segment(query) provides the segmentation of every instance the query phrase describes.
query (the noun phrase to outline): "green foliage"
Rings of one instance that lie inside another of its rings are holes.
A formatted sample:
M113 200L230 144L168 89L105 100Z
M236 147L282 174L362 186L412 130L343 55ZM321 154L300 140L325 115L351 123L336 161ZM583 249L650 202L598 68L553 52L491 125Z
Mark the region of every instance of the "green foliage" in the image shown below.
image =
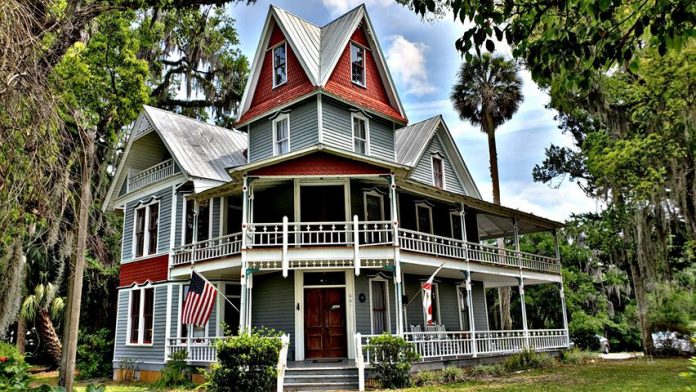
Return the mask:
M102 384L97 385L89 383L85 388L85 392L105 392L106 390L106 386Z
M578 365L583 364L587 362L592 359L592 354L585 351L579 350L578 348L574 348L569 350L563 350L560 352L559 359L560 363L567 365Z
M546 354L536 352L532 350L524 350L520 352L506 357L503 363L503 367L509 372L531 369L538 369L547 368L553 366L555 362L553 358Z
M689 366L686 372L684 372L680 373L680 377L688 378L692 381L692 385L687 387L686 390L689 391L696 391L696 357L691 357L689 360Z
M25 363L23 356L19 354L16 350L11 349L11 346L6 343L0 343L0 391L26 391L28 388L30 378L28 373L29 365Z
M89 379L110 376L112 371L113 345L113 339L110 338L111 330L104 328L91 333L84 330L80 331L78 338L78 342L76 364L79 374L79 379Z
M442 371L427 370L416 372L416 374L413 377L412 383L416 386L429 386L441 384L443 382Z
M474 377L499 377L506 374L506 368L501 364L478 364L468 369L468 374Z
M456 366L448 366L443 369L442 374L442 379L445 383L449 383L456 382L464 380L466 373L464 369Z
M214 364L206 375L207 379L207 390L211 392L222 392L271 391L276 387L277 365L282 344L277 332L265 330L244 331L238 335L219 340L216 344L218 356L218 362Z
M371 339L367 348L372 356L370 359L374 370L383 387L390 388L399 388L408 386L410 383L409 373L413 362L418 360L420 357L411 344L407 342L402 338L385 333Z
M162 388L182 387L189 388L193 386L192 376L194 369L187 362L188 353L185 349L172 354L170 359L162 369L160 378L155 385Z
M650 295L648 319L651 325L655 331L671 331L689 334L692 322L696 319L696 297L693 291L693 286L689 286L683 287L679 285L669 284L659 284L657 290Z
M599 341L596 335L601 335L604 333L603 328L606 322L606 320L593 316L588 315L583 311L579 311L572 313L569 328L571 338L579 348L590 350L595 350L599 349Z

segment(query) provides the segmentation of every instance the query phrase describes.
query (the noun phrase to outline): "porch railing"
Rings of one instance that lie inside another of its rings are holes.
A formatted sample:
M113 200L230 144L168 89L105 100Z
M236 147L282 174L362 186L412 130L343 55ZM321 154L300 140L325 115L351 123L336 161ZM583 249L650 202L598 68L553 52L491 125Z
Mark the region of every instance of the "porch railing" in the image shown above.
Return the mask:
M242 237L242 232L230 234L225 236L219 237L182 246L174 249L172 257L172 266L235 255L241 253Z
M528 348L537 351L544 351L568 348L569 344L568 331L563 329L525 330L482 331L478 332L462 331L409 332L402 334L404 338L420 356L422 361L452 359L518 353ZM355 355L359 378L359 390L364 391L365 368L380 360L375 352L371 351L370 346L371 339L380 335L364 335L357 333L354 339Z
M175 169L176 167L173 159L169 159L143 170L136 174L128 177L127 184L127 190L130 192L139 189L148 185L159 181L175 174Z
M356 222L336 222L298 222L276 223L254 223L248 224L247 235L247 246L252 247L297 246L301 247L312 246L343 246L354 245ZM357 223L358 245L368 245L392 244L394 234L393 223L389 221L366 221ZM284 233L288 238L284 242Z
M399 242L401 249L440 256L461 259L467 259L477 262L516 267L540 271L560 273L560 265L555 258L510 250L487 245L434 235L406 229L399 229Z

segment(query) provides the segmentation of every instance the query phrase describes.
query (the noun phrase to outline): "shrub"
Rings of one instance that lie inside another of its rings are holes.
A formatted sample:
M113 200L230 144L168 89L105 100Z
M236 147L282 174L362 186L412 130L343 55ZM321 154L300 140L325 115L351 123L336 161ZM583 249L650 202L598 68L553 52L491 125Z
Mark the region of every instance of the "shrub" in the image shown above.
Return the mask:
M687 387L686 390L689 391L696 391L696 357L691 357L689 360L689 364L690 364L686 372L685 372L680 373L681 378L682 377L688 378L692 380L692 385Z
M28 389L29 379L28 371L29 365L26 364L22 355L17 351L15 346L4 342L0 342L0 391L25 391Z
M156 386L164 388L179 387L191 387L195 385L192 381L193 368L187 364L188 351L182 350L172 354L170 359L161 370L161 378L157 381Z
M442 372L438 371L427 370L421 371L416 373L413 377L413 384L417 386L428 386L440 384L443 381Z
M545 354L539 354L532 350L527 349L507 357L503 362L503 366L508 372L531 369L551 367L554 362L553 358Z
M218 362L212 366L207 375L207 392L221 392L272 391L276 388L277 364L280 350L282 346L281 340L276 332L265 330L258 330L250 332L246 331L237 336L219 340L216 344L218 356Z
M506 373L505 368L500 364L490 364L492 365L479 364L469 369L468 372L471 376L478 377L497 377L501 376Z
M78 342L76 364L79 374L79 379L89 379L110 376L112 371L113 342L110 338L110 331L105 328L92 333L82 330L79 335Z
M402 338L385 332L384 334L371 339L368 347L371 357L370 359L374 370L383 387L390 388L399 388L408 386L410 383L409 373L413 362L419 359L420 357L411 344L407 342Z
M448 366L443 369L442 374L442 378L445 383L449 383L453 382L462 381L465 377L465 372L462 368L454 366Z
M570 365L577 365L582 364L586 362L591 359L592 355L590 353L574 348L575 349L560 351L559 361L563 364Z

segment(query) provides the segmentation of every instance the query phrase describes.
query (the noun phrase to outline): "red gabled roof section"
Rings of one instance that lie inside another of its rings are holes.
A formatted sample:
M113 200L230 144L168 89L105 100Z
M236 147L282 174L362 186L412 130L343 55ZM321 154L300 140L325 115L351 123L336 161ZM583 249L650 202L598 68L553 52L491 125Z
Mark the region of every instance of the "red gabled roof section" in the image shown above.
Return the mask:
M262 114L313 91L316 87L312 84L298 60L290 45L287 45L287 82L273 89L272 50L267 50L286 39L280 28L275 23L263 60L259 77L249 109L242 115L237 124L242 124Z
M345 48L325 87L326 91L339 97L349 102L353 102L370 110L376 112L403 123L407 123L407 119L402 116L397 108L391 104L374 58L372 50L366 51L365 61L366 77L366 87L362 87L352 82L351 75L350 42ZM351 40L365 47L370 47L366 36L362 26L359 26L351 36Z
M134 284L142 284L149 281L153 283L157 282L166 281L168 277L169 257L168 253L163 255L151 258L122 264L120 270L120 278L119 287L126 287Z
M290 161L285 161L269 166L252 171L248 175L279 176L320 175L342 175L365 174L389 174L391 170L363 162L341 157L323 152L319 152L300 157Z

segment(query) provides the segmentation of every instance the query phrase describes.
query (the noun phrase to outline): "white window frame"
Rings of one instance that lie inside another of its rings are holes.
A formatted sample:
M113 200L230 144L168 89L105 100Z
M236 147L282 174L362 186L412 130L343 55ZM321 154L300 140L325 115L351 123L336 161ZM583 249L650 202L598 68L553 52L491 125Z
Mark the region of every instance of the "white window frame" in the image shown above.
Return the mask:
M463 321L464 321L463 314L465 310L467 313L467 321L468 319L468 300L465 296L469 293L466 289L466 283L462 283L455 286L457 291L457 298L459 318L459 322L460 330L464 331L468 329L465 329ZM472 328L468 328L469 332ZM468 322L471 323L471 321Z
M241 283L239 282L226 281L221 283L224 289L224 296L225 300L223 301L240 298L241 300ZM227 285L232 285L240 287L240 294L227 294ZM221 307L222 311L221 313L221 317L219 317L218 326L222 326L226 317L226 308L224 302ZM233 334L233 336L238 333L239 325L233 326L228 326Z
M364 88L368 87L366 85L366 56L368 49L362 45L359 44L351 40L350 45L351 45L350 52L350 62L351 66L350 71L351 79L352 83ZM352 47L354 46L363 51L362 68L362 83L354 81L352 77L353 73L352 69L353 63L353 52Z
M439 189L446 189L445 166L445 160L443 156L439 152L431 155L431 167L432 185ZM439 160L441 166L442 184L442 188L437 187L436 183L435 168L435 160Z
M287 41L284 41L274 46L270 49L271 53L272 63L272 88L274 89L287 83L288 79L288 60ZM280 83L276 83L276 77L275 71L276 73L275 54L275 50L282 46L284 47L285 59L284 70L285 68L285 80Z
M457 236L462 237L461 241L462 239L463 241L462 231L462 227L463 223L461 219L461 214L459 211L453 210L455 211L450 211L450 224L451 238L456 239L454 228L454 222L455 218L459 223L460 227L460 231Z
M291 132L290 127L290 117L288 113L283 113L274 118L272 124L272 130L273 136L272 134L273 144L273 155L276 156L282 154L278 150L278 144L279 140L277 140L277 124L282 121L286 121L287 125L287 146L288 144L287 153L291 152L290 136Z
M370 322L371 334L376 334L374 327L374 318L373 311L374 307L373 300L373 287L372 282L377 281L384 282L384 296L386 304L386 331L390 333L392 332L391 326L390 307L389 284L389 280L380 275L376 275L376 276L369 278L368 282L369 286L370 308Z
M441 312L440 304L439 287L439 282L432 282L431 296L431 300L434 298L437 302L436 308L437 312L433 314L433 325L441 325L441 316L440 318ZM423 320L424 325L427 325L427 316L425 308L421 307L422 308ZM421 288L421 299L423 296L423 291ZM436 293L434 297L432 293ZM426 281L424 280L421 282L423 283Z
M380 214L381 216L379 220L384 222L385 218L384 199L384 195L376 190L372 189L373 190L365 191L363 193L363 198L364 220L368 221L368 217L367 200L368 196L378 197L380 200Z
M156 314L155 308L156 298L156 291L154 286L149 282L142 286L133 288L128 290L127 324L126 339L126 346L141 346L150 347L154 345L155 337L155 330L154 330ZM145 290L151 288L153 291L153 303L152 310L153 308L152 327L153 335L150 343L143 343L145 326L144 316L145 294ZM140 291L139 306L138 333L138 338L136 343L131 343L131 333L132 321L131 316L133 296L133 291Z
M430 230L429 234L433 234L434 232L433 222L432 211L432 207L428 204L422 201L420 202L415 203L415 213L416 227L418 232L421 232L418 212L418 208L427 208L430 222Z
M151 201L140 205L133 210L133 214L132 245L132 258L137 259L160 253L156 249L154 253L149 253L149 244L150 240L149 229L149 225L150 207L156 204L158 208L157 218L158 222L157 234L158 246L159 248L160 221L161 211L160 200L154 199ZM137 243L136 239L137 229L137 215L139 210L144 210L144 222L143 245L143 253L139 256L136 255L137 251Z
M351 115L351 132L352 150L357 153L355 145L356 138L355 127L355 120L356 118L364 122L365 126L365 139L358 138L358 140L364 140L365 144L365 150L364 154L370 156L370 129L369 118L360 113L354 112Z

